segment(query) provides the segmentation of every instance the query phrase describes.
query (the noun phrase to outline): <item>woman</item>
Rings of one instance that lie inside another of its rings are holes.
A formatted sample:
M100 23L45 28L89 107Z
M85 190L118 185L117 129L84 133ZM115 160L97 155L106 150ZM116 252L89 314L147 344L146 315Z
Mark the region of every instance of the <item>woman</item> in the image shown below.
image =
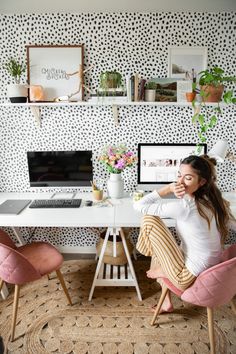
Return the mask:
M231 213L229 207L229 203L223 199L221 193L216 185L215 160L205 155L202 156L189 156L182 161L179 169L177 181L147 195L134 204L134 208L144 214L137 246L138 251L147 256L152 256L152 263L151 268L147 273L147 277L154 278L167 277L178 289L184 290L192 284L199 273L219 263L221 258L222 246L228 233L229 222L236 230L236 222ZM176 229L181 241L180 248L177 244L174 238L168 229L159 217L164 218L172 218L176 220ZM162 306L162 312L171 312L173 308L170 297L167 296ZM178 199L166 200L161 198L173 192Z

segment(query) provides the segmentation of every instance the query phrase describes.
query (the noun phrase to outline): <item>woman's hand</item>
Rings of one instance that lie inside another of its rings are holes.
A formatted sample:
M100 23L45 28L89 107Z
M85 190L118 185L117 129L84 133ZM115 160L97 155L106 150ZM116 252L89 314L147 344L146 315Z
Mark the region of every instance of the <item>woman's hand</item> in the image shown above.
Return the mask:
M171 192L174 193L175 196L180 199L181 197L182 199L185 193L185 187L182 183L176 182L174 183L172 183L169 185L170 189Z

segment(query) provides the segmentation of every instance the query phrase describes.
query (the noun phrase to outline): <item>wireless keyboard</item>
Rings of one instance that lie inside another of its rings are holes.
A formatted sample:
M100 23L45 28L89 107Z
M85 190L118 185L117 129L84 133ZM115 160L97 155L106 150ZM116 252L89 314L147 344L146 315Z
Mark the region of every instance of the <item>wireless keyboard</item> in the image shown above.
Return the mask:
M38 200L34 200L30 205L29 208L76 208L80 207L81 203L81 199L36 199Z

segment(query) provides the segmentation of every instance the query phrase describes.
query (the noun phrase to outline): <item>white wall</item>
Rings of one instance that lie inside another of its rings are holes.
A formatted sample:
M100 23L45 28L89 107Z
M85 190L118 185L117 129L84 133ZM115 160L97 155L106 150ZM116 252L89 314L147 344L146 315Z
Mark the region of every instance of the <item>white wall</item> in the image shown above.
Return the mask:
M25 13L68 12L127 12L152 12L175 11L175 12L190 11L202 12L209 11L215 12L226 11L236 11L236 0L164 0L95 0L91 1L85 0L43 0L39 1L25 0L0 0L0 13Z

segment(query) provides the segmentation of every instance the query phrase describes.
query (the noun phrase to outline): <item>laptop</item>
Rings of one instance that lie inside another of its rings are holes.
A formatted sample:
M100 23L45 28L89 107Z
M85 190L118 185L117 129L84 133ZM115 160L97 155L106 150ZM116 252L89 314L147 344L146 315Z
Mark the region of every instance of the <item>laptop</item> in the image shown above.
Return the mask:
M20 213L31 201L32 200L17 200L11 199L13 200L7 200L1 204L0 205L0 214L11 214L16 215Z

